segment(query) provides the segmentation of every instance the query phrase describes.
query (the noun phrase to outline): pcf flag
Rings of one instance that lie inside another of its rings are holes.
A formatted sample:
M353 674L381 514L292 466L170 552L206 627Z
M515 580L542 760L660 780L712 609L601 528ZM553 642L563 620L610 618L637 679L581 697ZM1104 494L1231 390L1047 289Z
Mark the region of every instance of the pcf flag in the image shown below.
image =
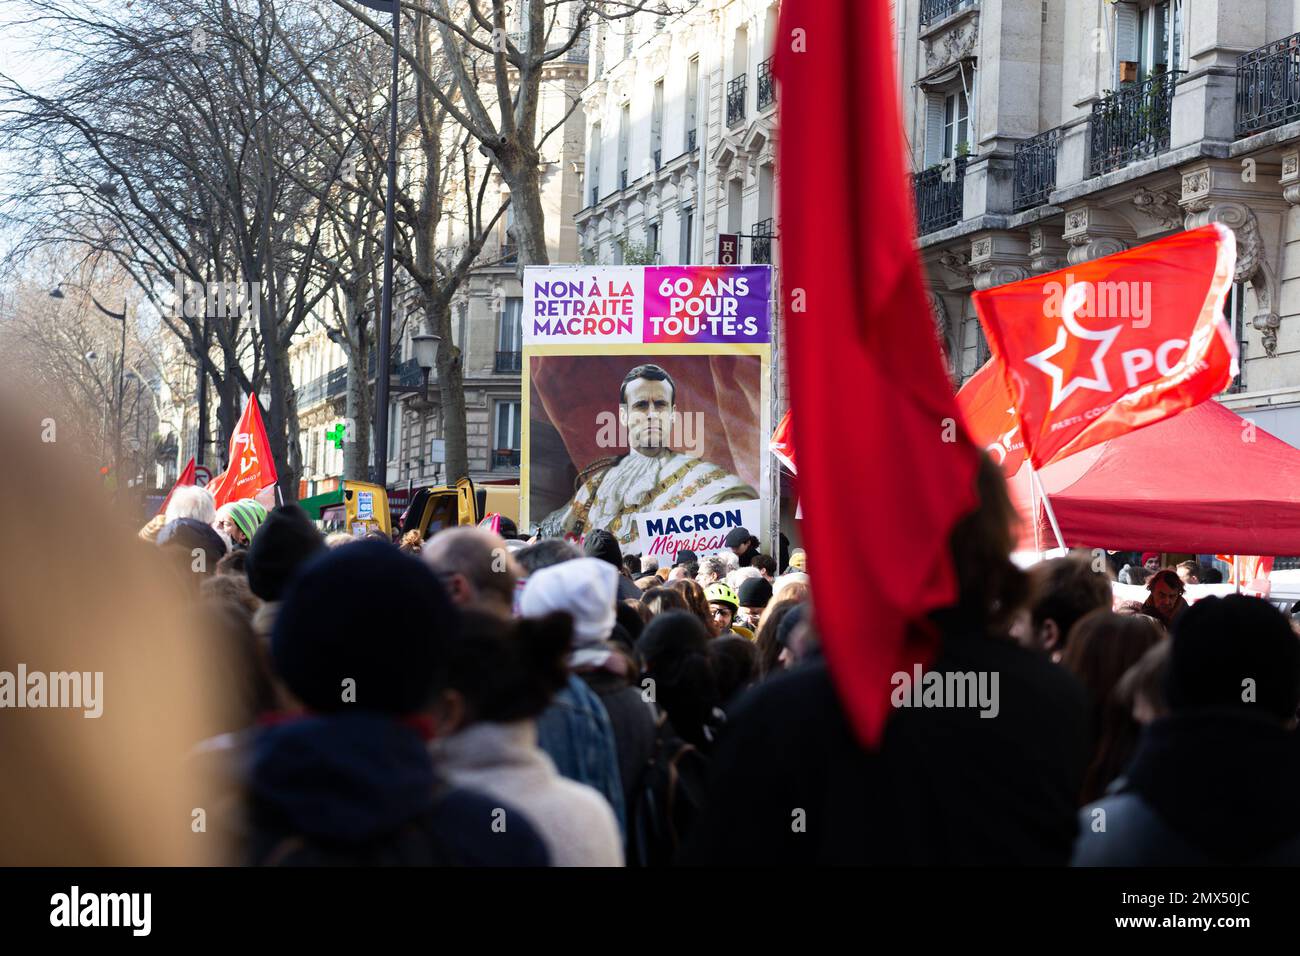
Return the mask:
M802 171L784 179L780 193L782 278L794 425L799 437L799 474L804 544L816 569L811 579L818 633L841 702L858 739L869 747L878 744L889 714L891 677L933 657L938 635L925 619L930 611L955 603L957 591L948 540L957 521L975 507L979 451L966 434L948 378L913 242L915 217L900 111L901 98L887 3L858 0L786 0L776 43L781 169Z
M255 498L259 492L277 482L278 477L260 410L260 406L255 396L250 396L230 441L228 469L212 479L208 487L218 508L227 502L248 498Z
M1000 465L1005 476L1012 476L1019 470L1025 457L1024 445L1019 436L1019 425L998 359L994 358L985 363L966 383L957 394L957 400L972 438L984 446L988 454Z
M1223 391L1237 372L1237 346L1223 316L1223 303L1234 277L1235 234L1217 222L1090 262L973 294L972 298L996 360L1000 358L1029 458L1036 467L1168 417Z

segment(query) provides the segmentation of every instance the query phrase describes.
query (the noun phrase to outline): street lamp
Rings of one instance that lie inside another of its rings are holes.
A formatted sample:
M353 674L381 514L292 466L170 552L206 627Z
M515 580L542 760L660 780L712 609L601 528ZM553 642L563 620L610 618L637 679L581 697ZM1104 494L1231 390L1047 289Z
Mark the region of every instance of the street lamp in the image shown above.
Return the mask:
M100 312L120 322L122 327L119 357L116 434L114 443L115 457L115 464L120 472L122 422L125 385L125 361L127 322L127 302L125 298L122 313L117 313L107 308L99 302L89 288L77 283L60 282L48 295L57 301L66 298L62 290L63 286L67 285L85 292Z
M428 384L431 371L435 366L441 340L439 335L428 333L413 335L411 340L415 359L422 371L422 393L424 402L428 403Z

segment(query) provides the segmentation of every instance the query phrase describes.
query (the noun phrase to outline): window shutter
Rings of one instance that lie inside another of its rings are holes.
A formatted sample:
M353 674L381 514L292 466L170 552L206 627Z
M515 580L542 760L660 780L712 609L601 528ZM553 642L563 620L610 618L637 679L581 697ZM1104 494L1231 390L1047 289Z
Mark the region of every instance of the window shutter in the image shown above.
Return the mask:
M1140 62L1139 39L1140 32L1139 21L1142 12L1135 3L1119 2L1115 4L1116 27L1115 34L1116 66L1116 82L1118 82L1118 62Z
M942 161L943 157L944 127L944 101L942 97L937 95L928 95L926 99L926 123L925 132L924 167L929 167Z

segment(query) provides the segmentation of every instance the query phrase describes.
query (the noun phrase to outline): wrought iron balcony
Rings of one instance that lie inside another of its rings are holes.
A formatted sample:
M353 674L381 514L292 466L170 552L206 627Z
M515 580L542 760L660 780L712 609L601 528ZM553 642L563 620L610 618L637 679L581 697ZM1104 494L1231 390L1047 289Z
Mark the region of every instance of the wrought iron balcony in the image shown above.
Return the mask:
M751 264L772 264L772 240L774 236L774 220L770 218L755 224L751 236Z
M688 152L696 150L697 134L697 129L692 129L687 132L687 141L686 148Z
M492 464L492 469L505 468L516 468L520 467L520 458L521 454L520 450L514 449L497 449L493 451Z
M519 251L518 244L512 241L502 242L499 251L501 259L501 264L508 265L517 264Z
M1014 175L1014 210L1019 211L1037 206L1046 202L1049 194L1055 189L1056 175L1056 161L1059 138L1059 129L1053 129L1016 145Z
M774 104L776 99L776 89L772 71L773 56L759 63L757 77L757 109L761 111Z
M1235 131L1238 138L1276 127L1300 118L1300 34L1294 34L1244 54L1238 60L1236 83Z
M1178 76L1182 75L1182 71L1169 71L1112 93L1093 105L1090 121L1090 176L1097 176L1123 167L1135 161L1159 155L1170 147L1172 106Z
M973 6L973 0L921 0L920 11L920 26L923 28L944 18L964 7Z
M914 188L918 222L918 234L924 235L956 224L962 219L964 178L968 157L958 156L914 175Z
M517 374L521 371L521 351L496 351L495 356L494 372L498 373Z
M742 74L728 82L726 92L726 115L728 128L732 128L742 123L745 118L746 97L747 89L747 74Z
M417 360L412 358L396 364L392 369L392 376L396 378L400 386L411 388L418 388L423 383L423 372Z
M321 401L345 393L347 386L347 366L340 366L296 389L295 396L298 409L302 410Z

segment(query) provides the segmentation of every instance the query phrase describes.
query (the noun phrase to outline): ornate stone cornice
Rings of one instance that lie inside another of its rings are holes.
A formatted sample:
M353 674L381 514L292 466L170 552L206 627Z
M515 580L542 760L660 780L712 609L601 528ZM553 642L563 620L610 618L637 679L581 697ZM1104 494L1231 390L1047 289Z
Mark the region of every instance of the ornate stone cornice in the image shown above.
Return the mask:
M950 28L931 36L922 41L925 55L925 67L927 74L937 72L959 61L976 55L979 41L979 18L975 16L953 24Z

